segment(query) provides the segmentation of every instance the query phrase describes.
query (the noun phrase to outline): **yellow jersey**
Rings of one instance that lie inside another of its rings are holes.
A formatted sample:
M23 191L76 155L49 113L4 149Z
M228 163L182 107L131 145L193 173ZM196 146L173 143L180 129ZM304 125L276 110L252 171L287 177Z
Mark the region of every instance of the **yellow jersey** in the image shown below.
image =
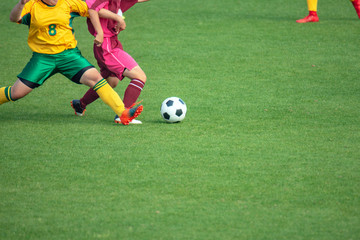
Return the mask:
M88 8L86 3L81 0L59 0L55 6L50 6L46 4L41 0L31 0L27 3L26 3L21 14L21 20L18 22L29 26L28 44L31 50L34 52L46 54L56 54L68 49L74 49L77 45L72 24L74 17L81 16L88 17Z

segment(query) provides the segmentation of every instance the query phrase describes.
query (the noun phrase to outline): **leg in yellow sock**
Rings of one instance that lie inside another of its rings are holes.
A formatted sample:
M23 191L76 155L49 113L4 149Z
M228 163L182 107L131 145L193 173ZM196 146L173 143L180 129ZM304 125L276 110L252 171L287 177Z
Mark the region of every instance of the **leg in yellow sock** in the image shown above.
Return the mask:
M111 87L95 68L90 68L92 69L89 69L82 75L80 79L80 83L84 84L94 89L104 103L111 107L111 108L116 114L120 115L124 112L125 108L123 102L119 96Z
M135 106L131 108L125 108L124 104L118 95L113 89L107 82L107 81L103 79L97 83L93 88L99 96L106 104L110 106L117 115L120 116L121 122L123 125L127 125L134 119L142 113L143 107L142 105Z
M307 3L309 12L312 11L318 12L317 11L317 6L318 0L307 0Z
M123 112L125 109L124 104L119 96L114 90L107 82L105 79L101 79L93 88L99 96L104 103L105 103L112 108L112 109L117 115L121 116Z
M143 105L133 106L130 108L125 108L124 104L120 97L108 83L105 79L101 79L100 73L94 68L93 68L86 71L81 78L79 82L93 88L102 100L105 103L112 108L115 113L119 116L123 125L128 125L130 121L139 116L143 109Z
M11 87L4 87L0 88L0 105L7 102L12 101L13 101L11 97Z
M33 89L24 84L19 78L13 85L14 86L4 87L0 88L0 105L7 102L11 101L15 101L19 99L24 97L32 91Z

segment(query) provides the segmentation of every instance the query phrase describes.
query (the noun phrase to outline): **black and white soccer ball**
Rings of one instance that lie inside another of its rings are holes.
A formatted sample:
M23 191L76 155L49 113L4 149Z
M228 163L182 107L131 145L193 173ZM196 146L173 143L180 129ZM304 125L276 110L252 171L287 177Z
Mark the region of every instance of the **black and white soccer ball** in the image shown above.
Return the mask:
M162 102L161 109L160 111L163 118L166 122L171 123L176 123L182 121L185 117L187 111L187 107L184 101L181 99L177 97L169 97Z

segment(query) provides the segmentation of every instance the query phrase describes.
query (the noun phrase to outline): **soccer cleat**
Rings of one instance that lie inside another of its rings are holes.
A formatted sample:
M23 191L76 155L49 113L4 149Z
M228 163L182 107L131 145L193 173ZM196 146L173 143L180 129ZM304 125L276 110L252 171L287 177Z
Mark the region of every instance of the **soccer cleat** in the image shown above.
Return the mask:
M121 123L121 124L126 125L127 125L134 119L140 115L143 109L143 106L141 105L137 105L139 103L135 103L130 107L125 109L120 117Z
M296 20L297 23L304 23L313 22L317 22L319 21L319 17L316 15L310 15L306 16L306 17L302 19Z
M142 124L142 122L141 121L136 119L131 119L133 120L128 123L131 124ZM117 114L114 119L114 122L120 124L122 123L119 116Z
M71 103L72 108L75 110L75 115L79 116L83 116L85 114L86 108L83 108L81 105L81 104L80 100L72 100Z
M360 0L354 0L352 3L356 11L359 18L360 18Z

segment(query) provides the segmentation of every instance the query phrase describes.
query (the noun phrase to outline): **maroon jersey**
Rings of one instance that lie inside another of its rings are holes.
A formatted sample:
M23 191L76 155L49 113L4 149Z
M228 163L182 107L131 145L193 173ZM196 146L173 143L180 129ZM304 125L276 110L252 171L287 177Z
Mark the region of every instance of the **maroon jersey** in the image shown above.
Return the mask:
M135 4L137 3L137 0L86 0L86 2L89 8L93 10L98 11L103 8L108 10L116 14L121 10L123 13L125 12ZM113 20L100 18L100 22L104 32L104 37L111 37L117 35L117 34L114 29L117 22ZM89 32L93 35L95 36L96 34L95 30L89 18L87 20L88 28Z

